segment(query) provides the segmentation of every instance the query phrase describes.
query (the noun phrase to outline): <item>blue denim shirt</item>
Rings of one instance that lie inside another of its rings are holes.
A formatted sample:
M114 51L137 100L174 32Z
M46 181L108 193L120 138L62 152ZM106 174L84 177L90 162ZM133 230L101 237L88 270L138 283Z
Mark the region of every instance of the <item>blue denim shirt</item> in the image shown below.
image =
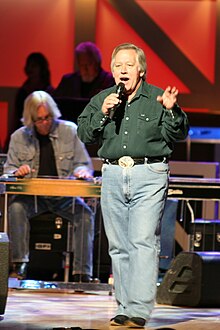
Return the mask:
M75 123L61 120L54 120L51 131L49 135L53 147L58 175L60 178L73 176L76 171L81 167L86 167L92 174L93 172L92 162L84 145L77 136L77 127ZM4 165L4 174L10 174L16 171L21 165L26 164L30 166L30 168L36 170L25 177L37 177L39 169L39 155L40 151L39 146L39 142L36 137L34 129L30 129L24 126L15 131L11 136L7 157L7 161Z

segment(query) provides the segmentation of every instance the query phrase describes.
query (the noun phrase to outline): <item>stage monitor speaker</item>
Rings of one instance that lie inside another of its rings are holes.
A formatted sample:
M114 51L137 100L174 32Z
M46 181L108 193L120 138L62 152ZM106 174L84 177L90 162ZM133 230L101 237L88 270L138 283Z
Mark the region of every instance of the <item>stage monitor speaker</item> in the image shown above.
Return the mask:
M170 268L166 273L159 287L158 287L156 300L158 304L176 305L183 306L189 306L194 307L198 306L209 307L220 307L220 282L219 278L220 270L220 252L180 252L171 264Z
M8 289L8 282L9 262L9 241L6 233L0 232L0 315L4 314L7 299Z

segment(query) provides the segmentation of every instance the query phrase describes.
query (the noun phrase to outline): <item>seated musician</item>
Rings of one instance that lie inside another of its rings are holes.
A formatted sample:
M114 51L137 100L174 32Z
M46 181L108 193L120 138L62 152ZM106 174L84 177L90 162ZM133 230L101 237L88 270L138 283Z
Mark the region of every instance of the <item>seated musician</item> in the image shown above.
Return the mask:
M45 176L60 178L74 178L87 179L92 178L93 170L91 160L84 145L78 138L76 132L76 125L71 122L58 119L61 115L59 109L51 96L47 93L43 91L35 91L27 97L25 101L22 121L24 126L15 131L11 136L6 162L4 166L4 173L12 173L16 176L20 177L33 178ZM74 227L74 257L73 274L70 280L74 282L89 282L92 276L93 254L94 222L94 214L84 201L80 198L64 197L13 195L10 201L8 210L9 228L9 235L11 243L13 268L10 276L22 279L26 277L27 264L29 260L29 219L46 211L54 213L70 221L73 221Z

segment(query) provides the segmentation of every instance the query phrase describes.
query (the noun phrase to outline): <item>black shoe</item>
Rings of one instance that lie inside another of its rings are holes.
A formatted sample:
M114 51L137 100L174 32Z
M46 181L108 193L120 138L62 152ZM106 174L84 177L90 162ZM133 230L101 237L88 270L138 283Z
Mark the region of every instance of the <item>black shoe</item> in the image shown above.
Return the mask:
M115 326L125 325L126 321L130 320L129 319L126 315L118 315L116 316L110 320L110 325Z
M90 275L86 274L74 274L73 276L72 274L71 282L78 282L76 283L81 282L88 283L92 281L92 279Z
M138 317L131 317L133 318L129 318L128 322L127 320L125 325L130 327L133 328L144 328L145 324L146 324L146 320L142 318Z
M26 278L27 272L27 263L23 262L24 263L18 262L17 263L13 263L11 268L10 270L9 277L12 278L16 278L20 280L22 280Z

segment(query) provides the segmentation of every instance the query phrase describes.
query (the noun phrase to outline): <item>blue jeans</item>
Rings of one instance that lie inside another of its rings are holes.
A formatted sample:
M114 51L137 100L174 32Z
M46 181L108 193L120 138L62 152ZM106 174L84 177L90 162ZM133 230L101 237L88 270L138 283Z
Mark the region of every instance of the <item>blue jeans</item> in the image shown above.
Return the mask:
M167 194L169 173L169 165L162 163L136 165L132 168L124 169L117 165L104 164L102 168L102 181L101 204L102 208L104 225L109 244L109 253L111 257L115 289L115 297L118 305L118 309L116 315L121 314L131 317L141 317L147 320L150 316L154 306L158 273L158 265L160 249L160 224L163 212Z
M45 212L45 211L49 211L72 222L74 226L73 238L74 250L74 256L73 273L81 274L79 273L87 274L92 276L93 270L93 250L94 228L94 214L82 199L69 197L37 197L37 204L34 196L14 195L10 201L8 213L9 223L9 231L12 253L12 262L29 262L29 242L30 228L29 219Z

